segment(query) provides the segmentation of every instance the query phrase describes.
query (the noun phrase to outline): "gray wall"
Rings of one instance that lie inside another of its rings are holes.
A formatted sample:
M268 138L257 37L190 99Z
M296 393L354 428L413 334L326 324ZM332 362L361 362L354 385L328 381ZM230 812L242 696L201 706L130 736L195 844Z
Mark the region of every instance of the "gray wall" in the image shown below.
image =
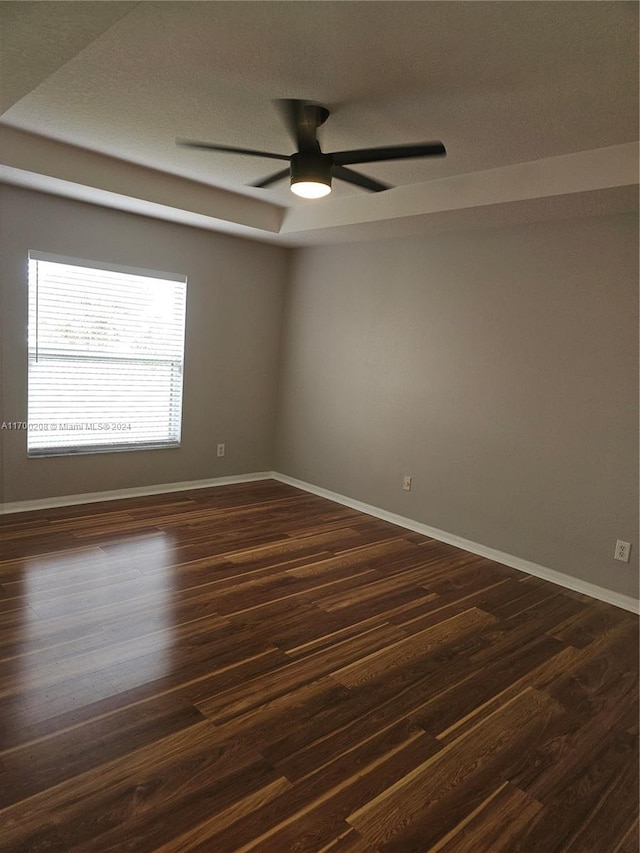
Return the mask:
M271 470L273 458L276 390L284 284L287 276L288 251L284 249L10 187L2 187L0 222L2 302L2 420L27 420L27 254L30 249L188 275L188 294L182 448L42 459L26 459L26 433L0 431L3 476L1 500L8 502ZM226 442L226 458L216 459L216 443Z
M638 595L638 219L631 214L387 241L304 249L296 253L285 310L276 469L289 475L624 594ZM612 560L616 538L634 542L631 566ZM414 478L411 493L400 488L405 472Z
M0 500L8 502L269 470L276 470L627 595L638 595L638 219L633 214L348 245L288 250L4 186L0 200L2 344L1 420L26 420L26 255L30 249L188 274L189 279L183 441L181 449L27 460L25 434L1 430ZM635 543L630 566L612 561L617 537ZM404 472L415 478L410 494L400 488ZM217 460L214 445L225 441L228 456ZM279 420L275 430L278 378Z

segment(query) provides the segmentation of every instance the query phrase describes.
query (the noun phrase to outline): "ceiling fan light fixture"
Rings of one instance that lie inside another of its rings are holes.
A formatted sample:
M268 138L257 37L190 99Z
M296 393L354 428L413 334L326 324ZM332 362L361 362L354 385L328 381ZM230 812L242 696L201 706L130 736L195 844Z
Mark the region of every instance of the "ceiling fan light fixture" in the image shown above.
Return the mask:
M328 195L331 191L332 165L331 158L319 152L299 152L291 156L290 164L291 172L291 191L302 198L315 199Z
M291 191L300 197L310 199L317 199L326 196L331 192L331 185L317 180L302 180L294 181L292 178L291 185Z

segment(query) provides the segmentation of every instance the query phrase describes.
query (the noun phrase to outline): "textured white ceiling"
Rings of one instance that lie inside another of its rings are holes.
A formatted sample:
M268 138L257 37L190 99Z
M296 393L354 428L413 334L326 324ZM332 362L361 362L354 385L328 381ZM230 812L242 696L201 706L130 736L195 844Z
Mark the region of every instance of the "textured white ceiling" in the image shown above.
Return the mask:
M327 151L441 139L449 151L446 159L369 164L356 169L398 186L631 142L638 137L638 3L618 2L355 2L273 2L84 2L0 3L4 21L4 48L8 55L23 58L2 89L12 106L1 116L4 125L286 207L299 204L284 183L277 189L255 190L244 185L276 170L275 161L177 148L176 136L291 154L292 145L271 102L274 98L306 98L326 105L332 113L320 136ZM335 181L335 192L323 205L364 191ZM36 47L24 61L24 44Z
M0 112L4 112L50 74L66 62L136 5L130 2L107 2L99 4L79 1L74 3L56 2L0 2Z

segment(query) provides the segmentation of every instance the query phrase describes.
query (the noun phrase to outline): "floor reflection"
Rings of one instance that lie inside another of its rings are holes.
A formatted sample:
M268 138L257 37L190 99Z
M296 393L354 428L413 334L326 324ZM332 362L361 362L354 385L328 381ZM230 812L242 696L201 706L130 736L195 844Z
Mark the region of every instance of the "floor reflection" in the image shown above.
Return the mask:
M171 532L159 531L128 538L119 537L105 547L88 546L4 563L2 569L0 668L2 714L7 725L3 734L11 741L17 734L16 727L25 730L121 691L123 676L143 661L145 681L163 677L171 671L175 628L175 537Z

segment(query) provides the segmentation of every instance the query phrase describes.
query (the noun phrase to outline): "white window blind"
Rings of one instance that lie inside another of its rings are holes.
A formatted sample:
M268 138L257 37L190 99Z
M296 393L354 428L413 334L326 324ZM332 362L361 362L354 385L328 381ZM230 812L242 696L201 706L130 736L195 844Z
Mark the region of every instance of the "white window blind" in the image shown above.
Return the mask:
M29 252L29 346L27 450L30 456L172 447L180 444L186 298L186 277Z

